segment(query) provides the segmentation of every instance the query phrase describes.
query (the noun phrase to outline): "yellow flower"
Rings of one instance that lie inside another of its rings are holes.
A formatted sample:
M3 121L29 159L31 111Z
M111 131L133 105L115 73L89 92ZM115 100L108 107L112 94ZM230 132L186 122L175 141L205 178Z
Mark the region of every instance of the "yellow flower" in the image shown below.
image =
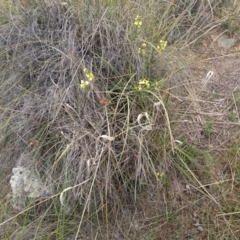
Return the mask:
M141 17L140 15L137 15L135 19L134 25L136 25L139 30L142 26L142 22Z
M156 172L157 180L160 181L161 181L164 176L164 172Z
M90 82L88 81L81 80L80 87L81 88L84 90L85 89L86 89Z
M138 49L138 53L142 55L144 55L146 53L146 49L145 51L147 44L146 43L142 43L141 47L139 48Z
M160 53L165 50L165 49L167 45L167 41L165 41L161 39L158 46L157 45L157 49Z
M139 81L137 88L138 91L140 91L145 88L145 89L150 87L150 84L148 80L147 79L143 79Z
M144 48L138 48L138 53L142 55L145 55L146 51Z
M91 81L94 79L94 75L91 73L87 74L86 75L86 76L90 82Z
M83 70L85 74L87 79L89 80L87 81L92 81L94 78L94 76L92 72L89 72L87 68L84 68Z

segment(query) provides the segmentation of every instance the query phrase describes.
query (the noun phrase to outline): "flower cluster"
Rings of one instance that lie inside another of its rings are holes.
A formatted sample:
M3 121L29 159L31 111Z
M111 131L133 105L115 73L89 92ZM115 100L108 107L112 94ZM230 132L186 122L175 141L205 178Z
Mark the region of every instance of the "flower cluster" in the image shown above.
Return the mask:
M150 87L150 83L149 80L145 79L143 79L139 81L137 88L138 91L141 91L142 90Z
M161 181L165 174L163 173L165 172L156 172L157 180L160 181Z
M90 82L88 81L81 80L80 87L80 88L85 89L86 89Z
M138 53L142 55L145 55L146 51L146 47L147 45L144 41L141 46L141 47L138 48Z
M136 25L139 30L142 26L142 22L141 17L140 15L137 15L135 19L134 25Z
M80 88L84 89L88 88L87 87L94 78L94 76L92 72L91 72L86 68L84 68L83 71L87 79L88 80L81 80L80 87Z
M161 39L157 47L157 49L160 53L165 50L165 49L167 45L167 41Z
M88 80L91 81L94 79L94 76L92 72L89 72L87 68L83 68L85 69L83 70Z

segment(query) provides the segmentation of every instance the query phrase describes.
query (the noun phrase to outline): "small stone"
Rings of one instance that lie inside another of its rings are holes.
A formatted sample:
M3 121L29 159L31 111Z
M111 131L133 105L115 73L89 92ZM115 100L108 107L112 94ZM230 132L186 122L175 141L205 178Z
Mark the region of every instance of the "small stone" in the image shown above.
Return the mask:
M216 41L218 42L218 46L221 47L228 49L234 46L235 40L231 38L228 39L224 38L220 38Z
M194 212L193 215L194 218L198 218L196 217L198 216L196 212Z
M114 239L120 239L120 237L121 237L119 232L115 232L113 235Z
M204 230L202 226L198 226L198 228L197 229L201 232Z

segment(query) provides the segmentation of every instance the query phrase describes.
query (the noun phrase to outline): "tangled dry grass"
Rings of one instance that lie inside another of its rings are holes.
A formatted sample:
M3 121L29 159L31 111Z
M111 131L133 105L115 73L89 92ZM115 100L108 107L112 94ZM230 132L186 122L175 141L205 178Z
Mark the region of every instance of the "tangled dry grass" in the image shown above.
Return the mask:
M128 191L135 188L137 183L151 183L155 165L149 153L157 148L148 140L150 136L137 122L138 117L147 105L153 115L153 99L149 102L146 97L143 102L139 102L139 93L134 89L139 79L145 77L144 61L138 54L135 42L131 41L130 16L122 16L118 21L114 20L116 12L101 7L97 10L83 3L80 13L76 13L73 8L67 8L56 1L46 4L34 4L27 9L19 5L19 12L13 12L8 18L8 22L2 30L1 39L2 52L1 59L3 71L1 88L2 104L3 108L1 112L4 149L15 149L6 157L10 162L21 157L18 164L30 167L44 178L51 176L51 181L47 184L53 184L56 192L72 186L71 198L84 204L93 198L100 200L102 204L110 201L115 203L121 201ZM94 74L94 78L88 89L81 89L80 82L86 78L84 72L85 68ZM149 124L155 124L161 117L157 112Z
M189 77L185 58L181 56L189 46L196 47L198 40L211 30L221 25L223 20L215 17L214 9L221 9L225 1L181 1L177 4L166 1L159 7L159 1L120 2L116 1L106 2L71 1L73 2L25 0L5 3L0 11L0 97L0 131L1 162L11 168L17 165L27 167L41 178L51 195L47 199L56 200L52 206L57 209L64 208L68 214L75 212L81 213L79 228L73 230L77 237L85 215L91 216L102 211L106 221L111 217L112 208L116 212L122 211L123 205L135 202L143 188L153 189L162 188L163 184L160 180L165 173L175 171L181 157L192 164L199 165L190 160L196 155L195 147L187 147L186 154L175 146L174 136L188 135L182 130L174 132L177 123L188 114L187 104L179 107L179 102L187 103L179 99L179 95L183 100L191 90L181 78ZM164 42L164 38L168 44L166 51L159 51L158 43ZM134 23L137 15L142 16L139 29ZM190 105L195 107L193 99L188 98ZM39 203L47 201L38 199ZM144 45L144 50L138 51Z

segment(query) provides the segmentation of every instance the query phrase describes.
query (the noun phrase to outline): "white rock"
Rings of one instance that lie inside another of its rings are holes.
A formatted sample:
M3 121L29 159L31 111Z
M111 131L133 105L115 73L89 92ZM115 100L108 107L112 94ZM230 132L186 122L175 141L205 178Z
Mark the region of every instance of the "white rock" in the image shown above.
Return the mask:
M202 226L198 226L198 230L201 232L204 230Z
M226 48L226 49L230 48L234 46L235 40L230 38L229 39L225 38L220 38L216 41L218 42L218 46L221 47Z
M46 187L39 177L33 170L31 171L26 167L17 167L12 169L12 171L13 175L11 176L10 183L12 191L12 204L15 209L20 210L26 206L27 204L28 199L33 198L37 198L45 196L47 192L48 194L52 192L51 190L47 191L46 192Z

